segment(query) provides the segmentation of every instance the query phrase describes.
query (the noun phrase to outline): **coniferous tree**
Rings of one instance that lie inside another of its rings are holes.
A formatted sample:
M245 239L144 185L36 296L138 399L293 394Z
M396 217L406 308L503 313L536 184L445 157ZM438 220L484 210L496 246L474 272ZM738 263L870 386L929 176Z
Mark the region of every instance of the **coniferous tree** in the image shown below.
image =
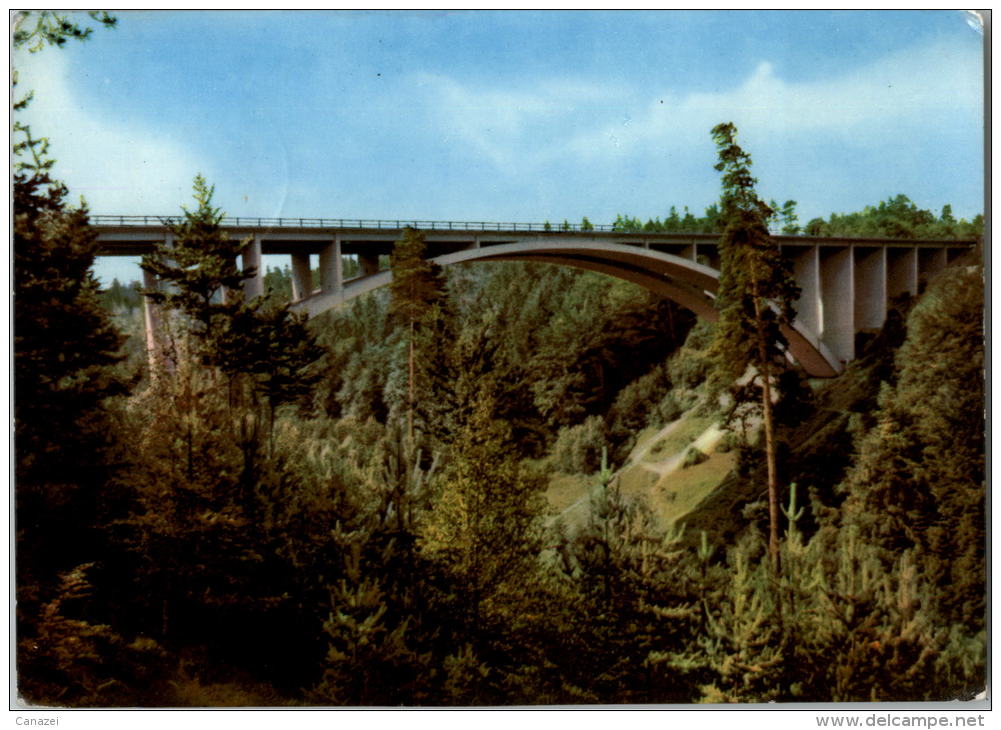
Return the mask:
M509 617L510 597L518 593L518 585L529 578L540 547L541 534L539 520L542 504L542 482L538 476L526 470L511 454L509 429L495 419L491 377L485 376L473 401L468 419L460 429L433 493L430 509L422 525L419 543L422 555L436 563L444 576L457 623L478 654L485 651L484 641Z
M785 367L785 340L780 327L790 325L795 316L793 305L800 292L792 277L790 265L768 233L766 223L772 211L756 194L750 168L752 158L735 143L736 129L732 122L715 126L712 133L720 158L715 168L723 174L721 205L726 226L720 241L721 269L716 304L719 315L712 351L714 363L713 388L716 393L728 388L735 404L751 401L759 403L764 428L768 478L769 530L769 555L774 566L778 559L778 502L777 447L773 414L773 389L775 380ZM750 374L750 382L739 384L745 374Z
M30 104L31 93L14 103L13 178L14 391L15 487L19 657L25 690L34 700L52 702L59 696L44 691L46 677L31 675L44 664L62 659L44 653L55 646L35 639L52 630L40 603L59 573L96 558L101 548L96 528L106 517L107 486L111 475L109 398L128 392L127 380L115 366L124 358L120 351L124 341L100 301L100 287L92 269L98 250L95 232L89 227L87 206L74 207L67 203L68 189L54 177L48 138L38 137L16 115ZM48 45L61 46L69 39L84 40L93 32L60 12L32 11L19 15L12 39L14 48L38 52ZM87 640L79 623L64 623L63 647ZM110 28L116 22L112 16L94 13L91 17Z
M980 266L956 267L940 274L911 312L907 324L907 338L897 353L894 384L885 384L879 395L874 427L861 436L857 461L843 487L848 496L844 504L845 522L858 528L862 536L892 557L914 548L924 577L935 587L948 621L962 626L972 636L984 628L986 520L985 505L985 368L983 330L983 274Z
M242 282L255 273L250 271L241 272L236 261L247 242L234 240L219 227L225 214L211 204L215 188L208 185L202 175L197 175L194 181L194 196L197 206L193 211L185 208L182 222L167 224L174 241L158 243L153 252L143 257L142 268L164 283L162 287L143 293L155 304L183 313L191 322L190 332L201 344L198 353L204 363L228 368L231 364L226 357L238 354L239 350L223 345L230 337L234 320L245 306L241 289Z
M440 341L442 332L434 332L434 323L443 324L447 305L444 278L439 265L425 259L426 245L423 235L414 229L406 228L402 239L395 244L390 261L392 271L390 315L405 326L408 364L406 405L407 409L407 433L409 439L414 439L414 413L417 402L419 369L417 361L418 357L419 335L431 328L431 342Z

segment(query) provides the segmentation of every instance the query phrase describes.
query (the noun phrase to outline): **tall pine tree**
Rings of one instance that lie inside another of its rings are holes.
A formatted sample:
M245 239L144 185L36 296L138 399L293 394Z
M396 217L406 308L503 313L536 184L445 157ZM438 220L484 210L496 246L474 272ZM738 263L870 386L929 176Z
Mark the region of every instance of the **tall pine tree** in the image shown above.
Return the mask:
M392 274L390 316L406 327L408 362L407 407L407 433L410 440L414 439L414 415L419 387L418 350L423 330L434 329L433 324L437 321L439 325L443 323L447 301L444 280L441 267L425 258L426 246L423 234L413 228L407 228L401 240L395 243L390 260ZM431 337L436 340L435 335L443 333L432 332Z
M721 269L716 304L719 317L711 352L714 364L713 391L719 393L727 388L735 403L757 402L764 427L768 482L769 524L769 553L773 566L777 566L779 554L778 531L778 485L773 390L775 381L786 366L786 342L780 327L790 325L795 315L793 305L799 294L788 262L768 233L767 222L773 211L755 193L756 179L750 174L751 157L736 144L736 127L730 122L713 127L712 134L720 158L714 169L722 173L721 207L725 228L720 240ZM751 379L745 383L742 379L749 374Z

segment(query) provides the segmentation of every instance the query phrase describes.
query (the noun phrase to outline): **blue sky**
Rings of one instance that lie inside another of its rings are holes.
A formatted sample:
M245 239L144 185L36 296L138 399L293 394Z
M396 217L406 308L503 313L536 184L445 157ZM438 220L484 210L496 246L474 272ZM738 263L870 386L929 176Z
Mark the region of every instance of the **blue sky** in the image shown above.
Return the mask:
M26 114L35 132L51 137L58 175L99 214L169 214L190 201L191 179L200 171L216 186L216 202L230 215L529 221L589 220L607 224L620 212L645 218L665 215L672 204L699 213L720 194L709 128L723 120L737 123L741 145L752 154L761 197L798 200L801 220L858 209L903 192L921 206L938 211L946 202L967 219L983 210L983 38L960 11L422 12L167 12L124 11L115 30L96 29L90 41L34 54L15 54L22 90L35 89L35 100Z

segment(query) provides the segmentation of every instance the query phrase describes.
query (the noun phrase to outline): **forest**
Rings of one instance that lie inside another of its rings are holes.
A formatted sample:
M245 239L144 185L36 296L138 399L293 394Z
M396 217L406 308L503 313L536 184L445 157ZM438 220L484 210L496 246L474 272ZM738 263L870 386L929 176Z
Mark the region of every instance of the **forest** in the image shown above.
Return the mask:
M937 216L900 195L857 212L798 224L794 202L761 201L733 124L714 127L722 194L700 217L671 208L663 221L618 216L621 230L694 230L719 234L722 263L715 325L634 285L602 275L537 263L466 264L444 270L425 258L422 233L408 228L393 248L391 285L308 321L290 308L288 270L268 270L265 296L246 302L237 258L245 242L227 237L211 183L197 176L172 248L144 257L143 267L168 285L150 293L120 281L102 289L92 270L99 248L85 208L71 205L43 139L16 125L14 191L14 372L17 690L26 704L69 707L470 706L969 700L986 687L986 595L984 271L980 246L893 304L882 330L859 337L859 356L835 379L809 379L786 358L781 326L793 320L798 292L772 234L978 239L984 219L956 220L947 204ZM161 313L154 351L147 352L142 310L145 295Z

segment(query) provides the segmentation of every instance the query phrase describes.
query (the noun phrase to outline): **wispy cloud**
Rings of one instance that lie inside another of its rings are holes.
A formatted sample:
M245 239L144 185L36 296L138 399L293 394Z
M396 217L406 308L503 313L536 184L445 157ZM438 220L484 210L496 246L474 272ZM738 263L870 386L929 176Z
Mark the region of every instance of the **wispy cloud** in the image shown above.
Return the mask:
M982 108L981 60L972 49L941 45L910 49L828 79L796 82L780 78L766 59L745 71L743 79L731 89L679 94L666 87L662 93L552 81L523 84L515 88L475 88L441 76L422 79L438 110L442 125L505 172L515 169L515 165L570 160L605 161L634 158L667 147L681 151L693 145L706 146L708 130L719 121L735 121L747 142L766 145L809 133L852 140L854 144L879 144L904 132L929 131L958 117L977 119Z
M485 88L466 85L442 75L420 74L415 78L424 98L422 104L433 111L444 141L466 144L501 170L512 171L533 160L548 159L552 153L565 145L568 132L608 120L614 114L623 90L579 80L551 79L524 83L512 88Z
M910 129L937 124L943 115L979 115L981 108L981 76L978 57L949 46L934 46L908 51L827 80L804 82L789 82L777 77L771 64L763 60L741 85L730 91L692 94L685 97L655 100L628 132L622 132L623 141L641 144L669 133L687 138L694 133L703 137L711 125L731 119L752 138L776 142L785 136L805 133L847 136L861 143L867 138L877 143L887 136L900 134L901 125ZM574 149L579 153L598 150L608 131L574 140Z
M73 197L83 196L94 213L141 214L172 212L190 198L192 178L199 172L211 173L189 147L171 138L161 130L133 123L126 119L102 119L87 108L68 82L69 62L65 53L50 51L30 56L26 54L15 59L19 74L18 95L33 89L35 97L22 117L31 125L33 134L51 138L50 153L56 160L55 176L67 184Z

